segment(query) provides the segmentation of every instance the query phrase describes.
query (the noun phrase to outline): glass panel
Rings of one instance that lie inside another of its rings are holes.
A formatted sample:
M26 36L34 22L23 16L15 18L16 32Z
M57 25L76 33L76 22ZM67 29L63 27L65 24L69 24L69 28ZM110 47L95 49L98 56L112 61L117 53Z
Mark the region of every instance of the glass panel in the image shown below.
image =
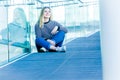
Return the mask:
M74 39L76 37L83 37L88 36L95 32L99 30L99 9L98 2L93 2L92 4L92 1L89 5L89 3L82 3L84 4L79 5L77 4L65 6L65 23L69 30L68 36L69 35L71 35L66 37L69 39ZM84 0L82 1L84 2Z
M32 27L31 28L30 38L31 40L30 39L31 44L32 52L36 52L35 41L35 34L34 27L35 25L38 20L38 18L40 14L41 9L37 9L37 7L33 5L30 5L29 8L29 21Z
M53 19L59 22L59 23L64 25L65 27L64 22L65 24L65 10L64 6L59 6L57 7L53 7L52 10L53 15Z
M8 41L9 43L8 39L8 35L4 35L9 33L7 31L7 29L5 32L5 28L7 28L7 8L3 7L0 7L0 12L1 10L0 17L0 65L5 64L7 61L8 63ZM4 39L5 38L7 39Z
M76 19L79 17L75 15L76 11L75 9L76 9L74 5L67 5L69 6L65 6L65 24L68 29L69 32L67 34L67 38L66 36L67 40L70 40L76 37L78 35L74 35L76 34L75 30L76 32L76 27L75 29L76 23Z
M9 37L10 43L8 44L10 44L9 48L9 52L10 58L11 60L18 57L19 56L21 56L25 54L26 53L31 52L29 51L30 49L30 30L31 32L30 28L31 28L30 24L27 19L27 16L26 11L28 14L29 10L28 12L28 7L26 6L10 6L8 9L8 15L9 13L8 18L8 25Z

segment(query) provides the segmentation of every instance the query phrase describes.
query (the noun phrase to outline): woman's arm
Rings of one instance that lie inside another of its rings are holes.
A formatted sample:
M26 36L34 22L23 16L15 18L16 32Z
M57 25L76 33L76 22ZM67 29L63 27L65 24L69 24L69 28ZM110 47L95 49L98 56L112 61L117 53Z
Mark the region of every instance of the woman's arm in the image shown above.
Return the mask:
M42 37L41 31L39 25L37 23L35 26L35 32L36 38Z
M68 32L67 28L62 26L60 23L56 22L55 22L59 29L57 30L61 30L65 32L66 34Z

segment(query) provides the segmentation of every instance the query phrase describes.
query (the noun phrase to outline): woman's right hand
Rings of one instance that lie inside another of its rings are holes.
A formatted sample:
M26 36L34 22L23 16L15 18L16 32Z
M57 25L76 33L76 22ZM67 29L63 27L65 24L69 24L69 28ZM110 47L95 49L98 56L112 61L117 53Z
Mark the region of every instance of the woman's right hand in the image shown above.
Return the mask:
M52 29L51 34L53 34L53 35L57 33L58 31L58 26L55 26L53 30Z
M55 46L55 42L49 39L47 39L47 43L48 41L51 45Z

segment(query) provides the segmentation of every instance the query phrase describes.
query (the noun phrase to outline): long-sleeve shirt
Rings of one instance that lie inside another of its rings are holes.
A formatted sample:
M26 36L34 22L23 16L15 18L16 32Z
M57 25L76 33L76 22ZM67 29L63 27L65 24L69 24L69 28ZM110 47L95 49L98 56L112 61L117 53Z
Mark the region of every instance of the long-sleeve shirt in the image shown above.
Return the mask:
M49 39L53 37L54 35L50 32L56 27L54 26L58 26L59 27L58 31L61 30L65 32L66 34L68 32L67 28L63 27L62 25L55 21L49 20L51 21L49 21L45 23L44 24L41 29L38 22L35 26L35 32L36 38L40 38L41 37L45 39Z

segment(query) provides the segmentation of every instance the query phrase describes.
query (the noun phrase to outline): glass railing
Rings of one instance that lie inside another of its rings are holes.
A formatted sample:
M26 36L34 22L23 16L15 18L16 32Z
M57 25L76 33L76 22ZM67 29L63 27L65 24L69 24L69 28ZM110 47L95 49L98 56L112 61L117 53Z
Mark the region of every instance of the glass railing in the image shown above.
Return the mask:
M3 12L4 13L0 13L1 18L0 21L1 26L0 29L0 65L2 65L14 60L22 56L31 52L30 38L31 28L30 24L27 20L27 15L29 15L25 13L24 9L28 7L21 8L24 6L21 7L19 6L6 7L2 6L4 7L0 7L0 8Z

